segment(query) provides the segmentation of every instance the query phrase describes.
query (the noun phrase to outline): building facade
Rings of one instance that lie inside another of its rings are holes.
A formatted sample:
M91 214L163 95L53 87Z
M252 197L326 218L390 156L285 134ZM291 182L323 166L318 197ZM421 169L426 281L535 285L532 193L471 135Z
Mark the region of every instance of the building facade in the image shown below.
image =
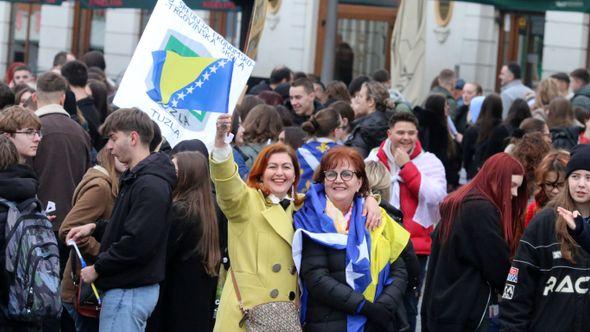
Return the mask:
M464 80L480 82L486 92L497 91L499 87L497 77L502 64L514 61L521 63L526 83L533 86L542 78L556 72L569 72L575 68L588 66L588 49L590 16L584 13L556 11L538 12L511 11L469 2L426 0L424 19L426 23L425 35L426 49L424 63L426 69L425 90L437 73L444 68L455 69ZM377 69L390 68L391 39L398 8L397 0L339 1L338 12L337 45L331 50L323 48L327 0L290 0L276 2L267 15L263 36L260 42L254 76L267 77L275 66L285 65L296 71L321 74L323 52L335 52L337 65L348 62L334 74L340 79L371 73ZM68 50L79 56L89 50L102 50L107 62L107 75L116 80L122 77L149 17L149 11L137 9L114 9L88 10L79 8L78 2L66 1L59 6L19 4L0 1L0 70L4 71L13 61L27 62L37 73L51 69L53 57L59 51ZM197 11L199 15L237 46L241 16L239 12Z

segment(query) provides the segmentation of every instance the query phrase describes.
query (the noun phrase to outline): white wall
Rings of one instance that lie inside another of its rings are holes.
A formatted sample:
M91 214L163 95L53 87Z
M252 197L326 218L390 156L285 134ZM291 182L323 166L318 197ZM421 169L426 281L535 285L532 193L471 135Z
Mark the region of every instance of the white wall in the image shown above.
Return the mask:
M71 51L74 14L74 5L72 1L63 2L61 6L47 5L43 5L41 11L41 23L39 44L38 65L38 72L41 73L50 70L53 64L53 59L56 53L63 51Z
M7 2L0 2L0 54L5 55L0 58L0 72L4 73L7 68L7 59L9 43L10 23L10 9L11 4Z
M130 61L139 40L139 35L141 15L141 11L137 9L108 9L106 13L106 24L104 54L107 65L106 72L107 76L118 80L122 77Z
M291 0L282 2L282 6L277 14L273 15L269 13L266 20L262 38L260 42L256 64L252 76L268 77L273 68L280 65L285 65L295 71L303 71L308 73L313 71L315 62L315 49L317 30L317 23L319 11L319 1L313 0Z
M454 6L451 20L445 28L436 24L434 1L428 1L426 39L426 89L428 89L431 81L444 68L459 70L459 77L467 81L475 81L481 84L486 92L490 92L494 88L498 43L498 26L495 22L495 11L493 6L475 4L459 2L454 2Z
M548 11L546 14L543 57L543 76L546 77L557 72L564 72L568 73L577 68L586 67L587 65L588 44L590 16L588 14L568 12Z

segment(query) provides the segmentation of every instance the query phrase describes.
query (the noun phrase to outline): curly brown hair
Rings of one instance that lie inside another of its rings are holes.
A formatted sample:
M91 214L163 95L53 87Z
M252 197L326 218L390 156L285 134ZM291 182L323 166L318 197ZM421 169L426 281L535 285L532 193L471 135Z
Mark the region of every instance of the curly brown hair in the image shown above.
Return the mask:
M535 189L535 171L536 167L551 150L552 146L546 142L542 133L536 132L532 132L524 135L516 144L511 154L515 158L522 163L525 170L525 177L529 187L528 193L533 193Z

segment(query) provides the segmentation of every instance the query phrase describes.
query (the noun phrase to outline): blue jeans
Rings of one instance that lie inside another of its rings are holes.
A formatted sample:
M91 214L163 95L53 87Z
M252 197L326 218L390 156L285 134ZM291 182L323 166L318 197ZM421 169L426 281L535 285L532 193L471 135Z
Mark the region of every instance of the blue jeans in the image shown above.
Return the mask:
M97 332L99 323L98 319L83 316L78 313L75 308L73 304L64 302L61 303L65 309L72 318L74 322L75 326L75 330L78 332Z
M147 286L129 289L112 289L105 292L103 296L99 327L99 332L123 331L130 332L141 331L145 330L147 321L154 309L157 303L159 295L159 285L156 284Z

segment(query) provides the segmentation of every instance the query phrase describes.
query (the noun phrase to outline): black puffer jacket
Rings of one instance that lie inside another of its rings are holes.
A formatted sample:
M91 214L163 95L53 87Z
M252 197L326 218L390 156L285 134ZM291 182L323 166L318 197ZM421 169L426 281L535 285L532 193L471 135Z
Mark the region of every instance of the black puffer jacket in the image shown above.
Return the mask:
M576 145L577 145L581 128L576 126L571 126L567 127L559 127L551 128L550 130L552 138L552 142L553 146L557 149L563 149L569 151Z
M375 111L369 115L359 118L352 122L353 129L349 138L344 144L357 149L365 159L367 157L372 149L378 147L387 137L387 131L389 128L388 123L393 113L389 111Z
M166 259L166 236L169 230L169 212L171 205L172 190L176 183L175 169L167 155L163 153L154 153L143 160L133 168L122 175L120 181L120 190L109 223L100 222L93 235L100 239L101 244L100 253L94 266L99 276L96 282L97 287L106 290L117 288L135 288L155 284L164 280Z
M38 180L33 170L29 166L23 165L16 165L10 167L3 171L0 171L0 197L9 201L20 203L36 196L38 187ZM2 273L0 273L0 301L3 307L8 301L8 276L5 269L5 229L7 218L7 209L4 205L0 205L0 265ZM2 310L0 310L0 330L4 331L4 328L12 327L18 330L17 328L23 328L28 325L15 322L9 322L4 315Z
M311 240L307 236L303 236L303 249L300 276L309 293L307 304L305 331L310 332L335 332L346 331L347 315L355 315L364 298L362 294L354 291L346 282L345 272L346 258L346 252L325 247ZM390 274L395 281L384 289L382 294L378 298L376 302L381 303L392 313L396 312L399 306L403 306L403 296L406 290L407 274L403 260L400 256L392 265ZM371 328L373 324L367 323L365 331Z

